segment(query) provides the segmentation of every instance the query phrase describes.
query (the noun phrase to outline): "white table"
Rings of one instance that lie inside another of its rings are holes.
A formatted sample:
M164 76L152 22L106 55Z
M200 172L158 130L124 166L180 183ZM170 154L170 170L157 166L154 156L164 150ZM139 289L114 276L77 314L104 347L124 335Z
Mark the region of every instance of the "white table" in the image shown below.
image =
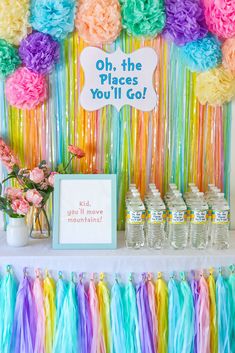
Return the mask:
M13 248L7 246L4 232L0 232L0 261L1 273L4 269L4 265L12 264L17 275L22 274L22 268L26 266L33 275L33 268L49 269L55 275L60 270L66 273L73 271L80 272L94 272L96 273L103 272L111 274L127 274L131 272L140 273L149 271L155 273L161 271L168 274L174 271L185 271L207 269L211 267L228 266L235 263L235 230L231 234L231 245L229 249L224 251L206 250L196 250L188 249L182 250L164 249L160 251L144 249L140 250L134 250L125 248L124 243L124 232L118 232L118 250L53 250L51 244L51 240L30 240L29 245L22 248Z

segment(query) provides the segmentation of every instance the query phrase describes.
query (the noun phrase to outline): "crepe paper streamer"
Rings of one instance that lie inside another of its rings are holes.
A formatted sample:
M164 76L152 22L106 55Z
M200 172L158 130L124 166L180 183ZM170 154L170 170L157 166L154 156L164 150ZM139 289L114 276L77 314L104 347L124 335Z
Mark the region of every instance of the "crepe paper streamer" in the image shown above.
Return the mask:
M208 31L205 21L204 15L203 6L200 0L190 0L186 1L176 0L165 0L166 12L166 25L164 29L164 33L178 45L183 45L192 41L195 41L204 37L205 37Z
M30 1L28 0L17 1L11 0L2 0L0 4L0 39L4 39L10 43L15 45L19 45L20 41L27 35L27 31L29 26L28 23L29 5Z
M193 297L194 307L195 308L194 313L194 353L200 352L198 346L199 342L198 338L199 328L198 308L199 304L199 282L196 278L196 274L195 271L191 271L193 276L193 278L191 281L191 289Z
M217 1L213 0L204 0L205 10L205 16L207 25L209 30L216 35L221 38L229 38L235 36L235 29L234 8L234 4L232 1L222 0Z
M32 287L32 280L28 275L26 269L24 269L24 276L19 286L17 293L14 318L12 333L12 337L11 346L10 352L15 353L32 353L34 350L35 341L36 333L36 311L35 304L33 296Z
M209 294L208 285L206 280L202 273L200 277L199 284L199 294L197 310L198 324L198 352L201 352L210 353L210 309Z
M218 352L231 353L231 343L230 339L231 325L231 319L231 304L229 294L229 288L227 280L223 277L222 273L222 269L220 267L218 276L216 282L216 295L217 309L218 331Z
M78 330L79 344L81 353L89 353L91 352L92 340L93 333L92 332L92 324L91 315L88 298L88 295L85 289L83 281L83 274L80 274L79 279L79 281L76 288L78 304L79 319L78 322Z
M155 344L154 343L153 330L153 326L150 308L148 299L148 295L146 281L146 274L142 274L142 279L139 285L137 286L136 293L138 312L139 321L140 337L141 345L142 349L142 353L146 353L148 352L153 353L154 351Z
M94 280L94 276L93 274L90 280L88 294L90 312L91 316L92 328L92 336L91 349L91 353L95 353L100 350L102 352L104 352L104 341L102 336L101 335L100 319L98 298L95 284Z
M17 289L18 286L10 265L7 266L7 271L4 277L0 283L0 352L5 353L10 353L11 340L12 336L12 330L14 317Z
M228 279L228 283L230 292L229 291L229 296L231 299L231 309L230 307L231 313L231 331L230 335L231 339L231 352L235 351L235 339L234 341L235 335L235 319L234 321L235 313L235 265L230 266L230 268L231 272Z
M59 43L52 39L50 35L43 33L38 32L34 32L29 34L26 38L22 40L19 48L19 54L23 64L30 70L37 73L42 74L49 74L53 69L55 64L59 59Z
M157 280L155 285L156 301L157 311L158 333L158 339L157 352L160 353L167 353L168 351L168 290L166 282L162 279L162 275L159 271Z
M75 0L50 0L50 3L46 0L32 0L30 10L30 23L34 29L40 32L46 33L50 35L57 40L61 40L65 38L69 33L73 31L74 27L75 5Z
M168 285L168 352L172 353L177 352L176 347L176 330L179 318L180 318L181 304L181 296L179 283L178 283L173 274L169 280Z
M122 20L123 26L127 31L129 35L140 37L140 36L147 37L155 37L159 33L161 33L164 27L166 19L165 8L163 0L152 0L154 1L146 0L139 0L141 1L133 0L122 0Z
M45 344L45 323L46 321L44 305L44 296L43 281L41 273L39 269L38 269L34 272L36 273L36 277L33 284L33 295L35 303L36 311L35 309L36 315L36 335L35 342L34 353L44 353L45 351L44 342Z
M104 275L102 272L100 275L100 280L97 286L97 292L99 304L100 321L101 325L101 330L103 338L104 346L104 352L106 353L110 353L111 351L112 344L111 337L111 332L110 311L110 295L109 290L106 283L104 281Z
M126 320L125 324L126 330L126 348L127 352L138 353L142 353L141 349L140 336L138 316L138 311L136 297L136 291L132 281L132 275L130 274L128 283L126 284L125 291L125 310L126 314L125 318Z
M111 43L118 37L121 31L122 27L121 22L121 18L120 5L118 0L83 0L78 3L78 8L75 21L75 26L77 30L79 35L86 42L90 44L97 45Z
M112 352L115 353L121 352L126 353L128 352L126 344L126 338L125 315L125 304L124 289L119 283L117 277L111 291L111 299L110 308L111 318L112 340Z
M175 342L176 352L180 352L184 353L191 352L193 348L194 344L194 313L193 298L191 290L184 273L181 273L180 289L181 295L181 302L180 315L177 323L175 335Z
M210 352L213 353L217 353L218 351L218 331L217 318L216 297L216 286L215 279L213 275L213 270L211 267L209 276L207 281L208 281L209 298L210 306Z
M78 352L78 348L80 343L78 340L78 307L76 289L76 285L74 281L74 275L72 272L71 279L68 285L66 293L64 297L61 313L58 320L56 328L55 337L54 335L53 353L64 353L69 352L73 353ZM59 279L62 280L62 278Z
M157 352L157 342L158 332L157 313L156 302L155 289L155 285L153 282L153 275L150 273L148 273L147 277L147 281L146 283L148 299L151 316L152 330L153 336L153 340L154 352Z
M68 288L68 284L64 279L61 271L59 271L58 275L59 275L58 279L56 283L56 325L55 323L56 331L60 320L61 314L63 310L64 301L67 294Z
M50 277L48 272L46 269L46 275L44 281L44 304L45 308L46 324L45 348L45 353L52 353L55 326L56 312L56 287L54 279Z
M4 78L15 71L17 67L21 64L21 61L16 48L3 39L0 39L0 78Z
M222 46L223 62L223 66L232 72L232 73L235 77L235 36L233 37L228 39L223 42Z
M194 72L198 72L207 71L221 64L222 58L221 45L217 38L209 34L205 37L188 43L180 48L181 56L182 54L182 59L187 67L189 69Z
M210 71L199 74L197 78L195 90L196 90L196 95L198 99L201 104L205 104L207 103L211 105L221 105L232 100L235 95L235 81L232 73L221 66Z
M46 78L42 75L33 72L24 67L22 67L17 69L14 73L7 78L6 82L6 86L5 90L8 103L15 107L22 109L31 109L35 108L46 100L48 95L48 91Z

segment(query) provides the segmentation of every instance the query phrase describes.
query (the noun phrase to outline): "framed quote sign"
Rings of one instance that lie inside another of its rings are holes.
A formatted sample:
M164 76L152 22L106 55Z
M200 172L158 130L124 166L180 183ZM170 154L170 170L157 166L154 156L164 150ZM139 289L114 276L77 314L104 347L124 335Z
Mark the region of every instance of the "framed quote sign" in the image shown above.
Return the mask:
M55 178L54 207L53 238L53 248L58 249L112 249L116 248L117 230L116 222L117 217L116 194L116 175L97 175L83 174L63 175L57 174Z

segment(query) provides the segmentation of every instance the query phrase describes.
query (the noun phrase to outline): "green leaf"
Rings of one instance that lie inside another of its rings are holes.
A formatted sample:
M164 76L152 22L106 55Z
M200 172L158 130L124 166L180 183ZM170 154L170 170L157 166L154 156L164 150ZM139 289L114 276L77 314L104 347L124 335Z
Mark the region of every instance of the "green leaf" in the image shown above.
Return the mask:
M44 160L43 160L39 163L38 167L41 168L43 168L46 164L47 166L47 162Z
M63 163L62 163L58 165L57 170L60 174L64 174L64 168Z

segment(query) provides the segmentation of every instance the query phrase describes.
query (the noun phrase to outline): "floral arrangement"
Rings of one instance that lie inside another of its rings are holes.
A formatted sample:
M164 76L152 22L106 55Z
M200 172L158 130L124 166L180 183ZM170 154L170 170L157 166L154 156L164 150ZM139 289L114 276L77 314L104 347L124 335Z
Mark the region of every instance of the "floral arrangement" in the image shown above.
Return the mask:
M23 0L15 2L14 0L1 0L0 5L0 76L6 79L6 97L10 105L23 109L33 109L48 99L48 81L46 77L53 69L60 56L59 52L60 42L76 28L80 37L90 44L95 45L102 45L111 43L117 39L123 27L131 36L153 38L160 34L170 39L178 46L181 57L187 68L192 71L207 73L206 77L213 78L215 68L217 73L228 72L228 74L219 74L223 94L220 99L211 99L214 94L220 95L221 89L216 84L212 94L208 94L209 86L201 84L197 95L200 103L215 105L222 104L232 99L235 95L231 81L235 79L235 32L234 1L228 0L120 0L85 0L31 0ZM202 76L198 76L199 83Z

